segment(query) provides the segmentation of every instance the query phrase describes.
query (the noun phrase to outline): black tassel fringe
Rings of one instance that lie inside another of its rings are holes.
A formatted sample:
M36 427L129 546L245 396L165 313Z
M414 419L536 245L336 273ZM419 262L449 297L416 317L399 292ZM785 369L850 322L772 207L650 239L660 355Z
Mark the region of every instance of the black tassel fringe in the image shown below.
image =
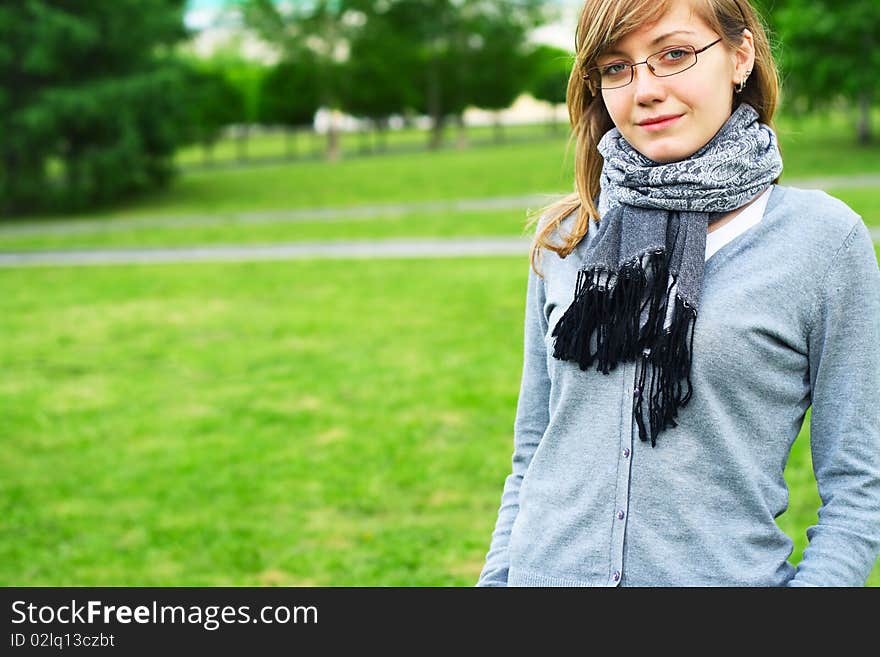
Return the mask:
M598 268L578 273L574 300L554 328L552 335L556 337L554 358L577 362L583 371L596 362L596 369L607 375L622 360L632 361L640 359L633 411L641 440L646 442L647 436L642 407L646 371L649 362L652 370L649 396L649 422L652 447L656 446L657 433L669 426L675 427L678 407L685 407L691 396L690 370L696 309L676 293L671 325L664 329L669 290L677 279L677 275L670 276L664 250L649 251L646 267L642 268L641 257L626 263L619 271L614 285L608 286L608 279L613 273ZM642 311L649 302L650 306L646 325L640 333L639 326ZM646 295L648 267L653 273L652 284ZM682 396L682 376L687 380L687 392Z

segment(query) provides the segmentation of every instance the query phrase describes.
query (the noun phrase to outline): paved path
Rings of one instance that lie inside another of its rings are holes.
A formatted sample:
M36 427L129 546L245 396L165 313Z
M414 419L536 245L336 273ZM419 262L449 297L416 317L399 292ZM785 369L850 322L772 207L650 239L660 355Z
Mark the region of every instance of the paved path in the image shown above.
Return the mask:
M263 246L230 246L135 249L78 250L25 253L0 253L0 267L156 264L219 261L285 260L319 258L353 259L374 258L425 258L446 257L527 256L530 244L530 236L521 237L412 239L405 238L378 240L298 243ZM880 243L880 229L874 227L870 232L875 243Z
M262 246L231 246L135 249L68 250L25 253L0 253L0 267L16 267L34 265L81 265L174 263L208 261L284 260L316 258L412 258L527 255L530 239L525 237L412 239L405 238L378 240L296 243Z
M151 264L213 261L285 260L315 258L414 258L527 255L531 236L517 237L431 238L422 239L400 238L355 241L351 240L263 245L223 245L196 247L87 249L0 253L0 267L125 264ZM134 227L163 227L171 229L182 226L295 221L346 221L409 213L472 210L538 208L559 194L540 195L361 206L346 208L326 208L226 215L45 222L0 225L0 235L76 234L128 230ZM789 186L820 189L880 185L880 175L873 175L816 179L784 183ZM880 228L870 228L874 243L880 243Z
M559 197L560 193L549 193L542 195L519 196L366 205L332 208L311 208L245 213L217 213L209 215L116 218L84 220L66 220L23 222L4 224L0 221L0 235L38 236L43 235L65 235L120 232L138 228L155 228L172 229L196 226L205 226L316 221L329 222L364 220L412 213L417 214L458 211L505 210L523 210L527 207L536 209Z

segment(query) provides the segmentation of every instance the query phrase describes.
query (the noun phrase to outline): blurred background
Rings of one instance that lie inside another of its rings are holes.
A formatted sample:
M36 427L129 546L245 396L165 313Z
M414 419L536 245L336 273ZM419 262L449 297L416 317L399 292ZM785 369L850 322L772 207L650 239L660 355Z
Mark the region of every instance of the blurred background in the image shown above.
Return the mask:
M0 436L0 584L22 586L472 586L482 567L511 461L513 423L520 382L528 243L526 213L573 189L573 156L565 97L580 2L565 0L31 0L0 5ZM880 249L880 5L873 0L753 0L767 24L784 85L776 125L785 165L780 184L824 189L860 213ZM796 543L790 562L798 564L820 503L809 457L809 412L785 473L791 492L789 509L777 522ZM880 585L877 565L867 584Z

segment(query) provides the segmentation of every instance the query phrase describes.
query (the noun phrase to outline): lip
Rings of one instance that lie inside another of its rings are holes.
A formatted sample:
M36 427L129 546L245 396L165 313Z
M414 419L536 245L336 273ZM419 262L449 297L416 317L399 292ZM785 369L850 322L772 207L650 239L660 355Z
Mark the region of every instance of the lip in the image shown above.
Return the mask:
M652 120L649 122L644 122L637 125L647 130L660 130L675 123L682 115L667 115L656 120Z

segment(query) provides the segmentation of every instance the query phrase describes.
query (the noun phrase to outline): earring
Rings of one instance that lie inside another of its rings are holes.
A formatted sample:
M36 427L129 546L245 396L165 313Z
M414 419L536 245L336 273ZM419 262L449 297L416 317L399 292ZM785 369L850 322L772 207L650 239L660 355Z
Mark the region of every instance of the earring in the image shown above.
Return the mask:
M741 93L743 90L745 86L746 81L752 70L748 70L750 71L747 71L744 77L737 88L735 89L736 93Z

